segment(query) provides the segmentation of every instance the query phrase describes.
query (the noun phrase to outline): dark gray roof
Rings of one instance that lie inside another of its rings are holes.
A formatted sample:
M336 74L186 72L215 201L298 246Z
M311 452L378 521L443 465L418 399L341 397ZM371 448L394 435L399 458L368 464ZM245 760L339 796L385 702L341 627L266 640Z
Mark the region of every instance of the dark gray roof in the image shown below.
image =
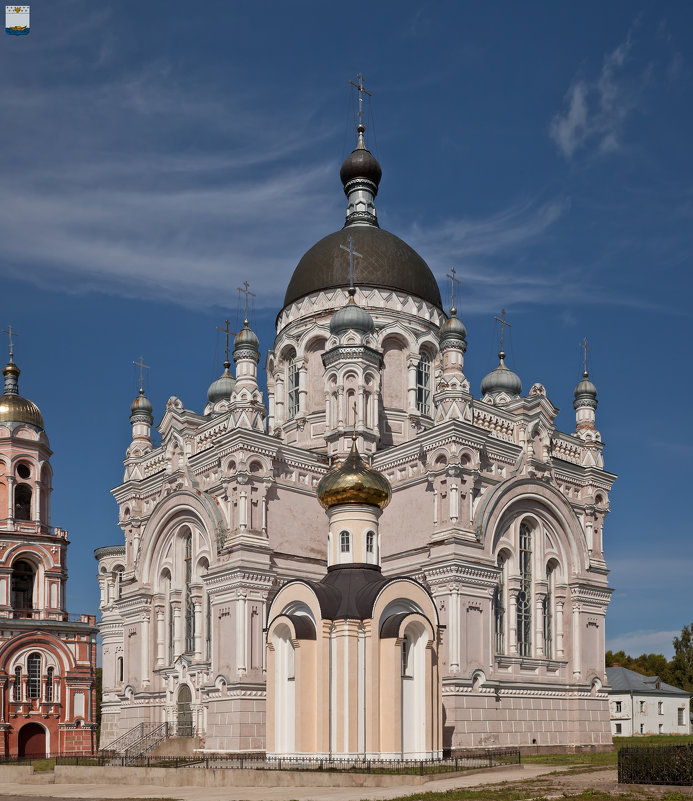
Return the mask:
M381 589L393 579L388 579L383 576L378 566L359 564L335 565L328 569L328 573L319 583L309 582L319 601L323 617L330 620L341 619L367 619L371 617L375 600Z
M607 680L612 692L643 693L662 695L682 695L688 697L692 694L661 681L658 676L645 676L637 672L621 667L611 667L606 669Z
M288 285L284 301L285 306L315 291L349 286L349 254L339 246L346 245L349 236L353 236L353 246L363 257L354 259L354 281L357 287L379 287L399 290L422 299L442 310L442 304L438 284L431 270L422 257L398 237L374 225L351 225L325 237L308 250L299 262Z

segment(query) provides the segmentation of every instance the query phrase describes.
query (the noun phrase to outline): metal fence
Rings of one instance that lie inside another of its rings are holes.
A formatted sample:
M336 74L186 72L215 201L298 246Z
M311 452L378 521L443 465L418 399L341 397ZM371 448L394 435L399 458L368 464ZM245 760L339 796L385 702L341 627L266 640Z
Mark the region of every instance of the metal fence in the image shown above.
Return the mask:
M264 754L248 755L231 754L179 756L168 757L144 755L137 759L127 756L114 757L113 754L89 756L61 756L56 758L56 764L63 765L153 767L163 767L177 769L241 769L319 771L342 771L358 773L389 773L422 775L430 773L442 773L520 763L521 758L519 749L483 749L444 759L411 759L387 760L287 757L267 758Z
M693 744L682 744L645 747L622 747L618 753L618 783L635 784L693 786Z

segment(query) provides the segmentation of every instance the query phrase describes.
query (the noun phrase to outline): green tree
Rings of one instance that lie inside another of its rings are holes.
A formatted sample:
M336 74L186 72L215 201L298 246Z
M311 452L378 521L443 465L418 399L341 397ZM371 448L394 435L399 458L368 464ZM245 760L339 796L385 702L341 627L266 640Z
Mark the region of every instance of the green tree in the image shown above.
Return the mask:
M670 665L670 676L669 681L675 686L688 691L693 691L693 623L683 627L680 637L675 637L673 641L675 653Z

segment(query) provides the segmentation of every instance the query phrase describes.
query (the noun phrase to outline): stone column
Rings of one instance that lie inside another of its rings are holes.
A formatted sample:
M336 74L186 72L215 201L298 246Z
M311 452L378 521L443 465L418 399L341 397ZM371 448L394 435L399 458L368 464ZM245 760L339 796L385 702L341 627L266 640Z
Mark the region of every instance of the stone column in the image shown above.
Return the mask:
M450 652L449 656L450 670L459 671L460 665L460 609L459 586L454 584L451 588L449 601L450 605Z
M14 476L9 475L7 476L8 496L8 508L7 513L9 528L13 529L14 515L14 486L15 480Z
M41 519L41 507L42 485L42 481L38 480L35 483L35 492L32 501L33 508L32 519L44 523L48 522Z
M198 661L202 659L202 598L197 594L193 599L194 615L194 639L195 659Z
M450 485L450 519L452 523L457 522L459 515L459 486L454 483Z
M561 660L564 656L564 639L563 620L564 600L556 600L556 658Z
M182 633L180 600L171 604L173 613L174 623L173 632L174 630L174 646L173 650L174 659L183 652Z
M508 611L509 617L508 624L509 646L509 655L517 655L517 600L516 591L512 592L508 592Z
M307 413L307 369L305 360L302 360L299 364L298 376L299 380L299 405L298 410L299 414L304 415Z
M239 674L245 674L247 670L247 594L244 590L238 591L236 606L236 650L237 670Z
M416 382L418 359L413 358L409 358L407 363L408 371L408 386L407 390L408 400L408 408L409 412L417 412Z
M140 675L142 686L147 686L149 683L149 667L150 633L150 621L149 616L146 612L141 619L141 633L140 652L141 662Z
M537 592L535 603L535 656L540 657L544 655L544 609L543 604L545 595Z
M337 427L342 428L344 427L344 392L345 392L343 383L337 386L338 399L337 418Z
M580 625L580 615L581 609L579 605L574 603L572 613L573 639L573 679L579 680L581 673L581 657L580 650L581 646Z

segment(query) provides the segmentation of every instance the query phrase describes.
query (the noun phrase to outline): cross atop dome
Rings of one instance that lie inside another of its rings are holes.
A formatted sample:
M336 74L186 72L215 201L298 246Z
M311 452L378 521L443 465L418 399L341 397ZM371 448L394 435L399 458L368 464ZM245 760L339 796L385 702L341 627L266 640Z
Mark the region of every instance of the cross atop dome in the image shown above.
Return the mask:
M362 73L357 73L358 84L351 79L350 84L357 89L359 97L358 115L359 121L357 128L358 136L357 149L366 149L363 135L365 131L365 126L363 122L363 95L372 96L372 93L365 89L363 83L364 79Z

